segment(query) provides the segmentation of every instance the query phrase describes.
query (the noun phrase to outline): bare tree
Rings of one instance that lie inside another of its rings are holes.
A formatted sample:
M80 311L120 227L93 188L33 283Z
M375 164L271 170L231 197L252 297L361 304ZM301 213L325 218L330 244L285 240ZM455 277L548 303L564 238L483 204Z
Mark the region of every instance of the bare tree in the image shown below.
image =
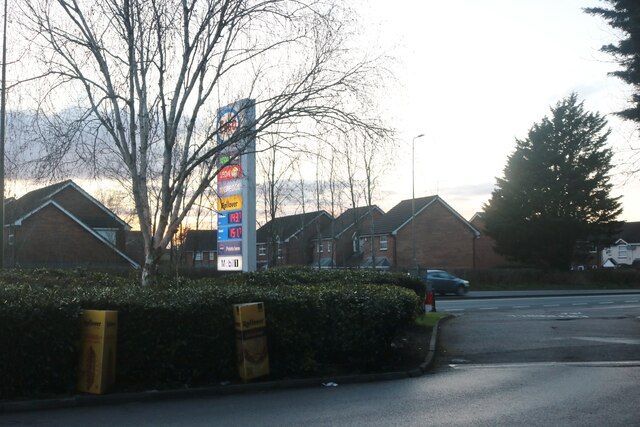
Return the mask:
M326 184L323 178L323 158L321 154L320 145L315 155L315 191L316 211L320 211L324 205L324 193L326 189ZM322 261L322 256L324 251L323 238L320 221L316 221L315 226L315 231L317 242L317 247L313 249L318 255L317 267L320 268ZM320 250L322 247L322 253Z
M275 227L276 217L281 213L284 206L291 199L292 186L293 166L298 160L297 155L288 155L274 142L260 154L258 161L260 170L262 177L262 182L260 186L262 199L264 206L265 224L268 224L267 235L268 233L267 252L269 259L269 266L276 266L278 257L278 241L280 237Z
M365 134L360 139L359 147L362 158L363 185L362 189L364 197L365 206L371 207L377 190L379 177L382 176L388 163L384 162L380 155L385 152L385 146L387 150L391 148L389 143L382 138L377 138L373 137L369 134ZM376 269L375 246L375 229L374 210L369 208L368 212L370 216L369 232L371 236L370 245L372 268ZM387 155L391 152L386 152Z
M72 157L118 179L131 190L144 242L145 259L141 280L143 286L152 284L161 254L200 195L210 187L218 171L218 158L225 147L251 137L268 135L276 125L291 135L313 132L314 124L367 129L375 133L385 133L385 128L360 114L361 105L370 101L365 94L380 78L380 57L357 56L348 48L353 12L336 0L34 0L21 3L21 32L29 39L34 68L48 84L38 107L48 131L42 133L47 149L46 164L62 165ZM239 130L225 144L217 144L216 110L239 98L255 99L256 122ZM187 184L199 167L205 170L187 193ZM69 105L64 114L51 115Z
M331 250L330 254L332 268L336 265L336 231L335 227L339 209L343 208L341 198L344 182L338 174L337 165L338 161L337 156L337 151L332 148L330 157L328 160L328 167L327 188L329 200L329 209L331 217L330 234Z
M110 188L99 189L95 198L112 211L127 223L132 224L136 219L135 211L132 209L132 205L130 200L131 194L121 190Z

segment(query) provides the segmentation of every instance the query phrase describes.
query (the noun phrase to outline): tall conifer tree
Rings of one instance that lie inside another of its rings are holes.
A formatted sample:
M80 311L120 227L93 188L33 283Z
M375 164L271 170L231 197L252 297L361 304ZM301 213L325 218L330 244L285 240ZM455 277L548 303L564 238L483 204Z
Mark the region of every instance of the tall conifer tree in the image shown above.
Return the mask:
M489 203L485 205L486 232L496 240L496 251L515 261L529 265L548 268L569 268L578 241L588 240L606 240L620 224L614 220L622 211L618 196L612 198L610 178L612 151L607 145L608 130L606 119L597 113L586 112L583 103L579 102L576 94L572 94L551 108L551 117L545 117L531 128L526 139L516 141L516 148L508 159L503 178L499 178Z
M622 35L617 43L604 45L601 50L612 55L623 69L609 73L619 78L633 87L634 91L630 101L632 105L617 114L623 117L636 122L640 128L640 2L636 0L603 0L611 6L610 8L595 7L584 9L587 13L604 18L611 27L620 31Z

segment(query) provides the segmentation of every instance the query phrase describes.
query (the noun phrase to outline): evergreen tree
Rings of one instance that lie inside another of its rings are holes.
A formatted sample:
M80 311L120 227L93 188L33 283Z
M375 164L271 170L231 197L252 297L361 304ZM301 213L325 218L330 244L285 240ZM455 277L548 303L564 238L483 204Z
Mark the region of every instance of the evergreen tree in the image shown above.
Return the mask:
M545 117L531 128L526 139L516 141L515 151L511 154L504 170L504 177L497 179L496 187L488 204L484 205L487 234L494 238L498 252L517 262L545 268L569 268L577 241L600 239L607 239L620 224L614 220L622 211L619 198L610 196L611 186L609 173L611 168L612 152L607 146L608 129L606 119L597 113L585 112L583 103L578 101L576 94L572 94L551 108L551 117Z
M617 44L604 45L601 50L612 55L621 66L621 70L609 73L619 78L633 86L635 92L631 98L632 106L618 113L621 117L637 122L640 127L640 2L636 0L602 0L611 5L610 8L593 7L585 9L586 13L603 17L612 28L622 31L622 35Z

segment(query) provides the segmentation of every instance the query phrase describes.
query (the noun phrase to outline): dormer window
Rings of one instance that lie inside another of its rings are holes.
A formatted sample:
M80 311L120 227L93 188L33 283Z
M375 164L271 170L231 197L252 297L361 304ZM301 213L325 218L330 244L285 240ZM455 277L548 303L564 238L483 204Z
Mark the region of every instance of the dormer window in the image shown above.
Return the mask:
M97 228L93 230L114 246L116 245L116 233L117 229L109 228Z

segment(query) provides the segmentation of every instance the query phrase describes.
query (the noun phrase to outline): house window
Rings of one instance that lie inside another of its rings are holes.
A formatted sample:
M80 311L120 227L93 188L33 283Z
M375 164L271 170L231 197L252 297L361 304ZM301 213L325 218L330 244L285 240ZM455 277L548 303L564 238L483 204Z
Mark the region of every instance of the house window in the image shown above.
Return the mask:
M364 250L366 242L366 238L361 237L359 240L359 248L358 252L362 253Z
M195 253L195 261L202 261L203 259L203 253L202 251L198 251L196 252Z
M388 249L388 245L387 236L380 236L379 248L381 251L385 251Z
M627 258L627 246L625 245L620 245L622 246L618 246L618 258L625 259Z
M278 256L278 259L282 259L283 257L283 251L282 247L278 246L277 252Z
M317 251L318 253L322 253L323 251L323 242L321 241L319 241L317 245Z
M327 252L329 253L333 252L332 251L333 242L332 241L328 241L327 244Z
M258 255L261 256L266 256L267 252L266 249L266 245L264 244L259 244L258 247Z
M97 228L93 230L110 243L115 246L116 244L116 229Z
M211 261L215 261L215 253L214 251L210 251L209 254L209 260Z

